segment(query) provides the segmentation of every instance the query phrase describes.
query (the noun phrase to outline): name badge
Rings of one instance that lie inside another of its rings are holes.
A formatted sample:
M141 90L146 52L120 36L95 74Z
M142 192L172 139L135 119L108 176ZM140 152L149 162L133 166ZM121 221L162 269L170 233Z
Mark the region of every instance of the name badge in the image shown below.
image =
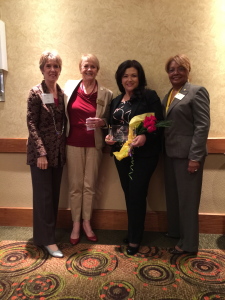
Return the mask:
M100 104L98 105L104 106L104 101L100 99L97 99L97 104Z
M181 94L182 93L178 93L175 95L175 99L176 97L177 99L182 100L185 95Z
M53 94L47 94L43 93L42 96L42 102L45 104L50 104L54 103L54 101Z

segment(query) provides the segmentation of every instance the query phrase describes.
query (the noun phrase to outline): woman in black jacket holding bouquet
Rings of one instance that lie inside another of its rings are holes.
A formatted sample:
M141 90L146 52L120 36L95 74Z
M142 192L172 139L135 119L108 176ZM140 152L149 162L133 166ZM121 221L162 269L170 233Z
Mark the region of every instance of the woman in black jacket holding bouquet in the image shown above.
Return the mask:
M115 163L119 174L120 180L125 196L128 219L128 241L127 254L132 255L137 254L143 235L146 211L146 203L149 181L157 165L158 160L161 147L161 130L157 129L151 133L147 132L137 136L132 139L131 147L132 157L129 155L121 160L115 159ZM120 64L115 75L118 86L121 94L114 99L111 104L110 115L110 126L117 125L128 126L131 119L135 116L147 113L153 113L158 121L163 120L162 106L160 100L155 91L145 88L147 84L143 68L140 63L135 60L127 60ZM121 143L113 141L111 135L106 135L106 143L112 145L112 152L118 152L122 147ZM132 174L130 177L131 167L132 163Z

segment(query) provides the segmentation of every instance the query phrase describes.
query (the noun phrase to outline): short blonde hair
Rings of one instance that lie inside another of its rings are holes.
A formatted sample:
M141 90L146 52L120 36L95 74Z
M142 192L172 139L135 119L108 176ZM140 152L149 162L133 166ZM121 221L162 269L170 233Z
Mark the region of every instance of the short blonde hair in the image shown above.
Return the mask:
M188 72L188 74L191 70L191 63L188 57L184 54L180 54L176 55L172 57L170 57L167 61L165 65L165 69L168 74L170 66L170 65L172 61L174 61L180 66L184 67Z
M81 65L84 60L88 60L93 62L96 66L99 71L100 67L100 66L98 58L93 54L83 54L81 57L79 64L79 68L81 69Z
M49 59L54 59L56 61L60 68L61 71L62 67L62 60L57 51L54 50L50 51L44 51L41 55L39 62L39 67L42 72L45 65Z

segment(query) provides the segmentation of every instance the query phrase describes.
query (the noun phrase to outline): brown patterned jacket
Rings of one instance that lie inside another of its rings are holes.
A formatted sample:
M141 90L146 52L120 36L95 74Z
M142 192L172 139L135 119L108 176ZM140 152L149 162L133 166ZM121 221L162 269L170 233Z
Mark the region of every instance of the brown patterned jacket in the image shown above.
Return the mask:
M27 118L27 123L29 134L27 145L27 165L37 165L37 158L43 156L47 155L48 165L49 167L53 167L62 166L65 164L65 142L66 122L64 102L63 98L64 94L59 85L57 85L58 93L58 99L59 103L57 107L55 104L43 104L42 99L42 93L49 93L49 92L44 80L43 79L42 83L36 86L31 89L28 97Z

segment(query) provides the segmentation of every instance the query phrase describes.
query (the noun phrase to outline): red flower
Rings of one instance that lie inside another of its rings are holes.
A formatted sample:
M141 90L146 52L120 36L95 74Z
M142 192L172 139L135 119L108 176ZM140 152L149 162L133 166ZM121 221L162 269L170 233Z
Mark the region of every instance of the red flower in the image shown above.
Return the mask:
M148 127L147 130L149 133L156 131L156 126L154 125L152 125Z
M156 124L157 120L155 116L150 116L148 117L146 116L143 122L143 127L146 128L149 133L156 131Z
M143 126L148 129L149 125L150 126L156 125L155 124L157 120L155 116L150 116L148 117L146 116L143 122Z

